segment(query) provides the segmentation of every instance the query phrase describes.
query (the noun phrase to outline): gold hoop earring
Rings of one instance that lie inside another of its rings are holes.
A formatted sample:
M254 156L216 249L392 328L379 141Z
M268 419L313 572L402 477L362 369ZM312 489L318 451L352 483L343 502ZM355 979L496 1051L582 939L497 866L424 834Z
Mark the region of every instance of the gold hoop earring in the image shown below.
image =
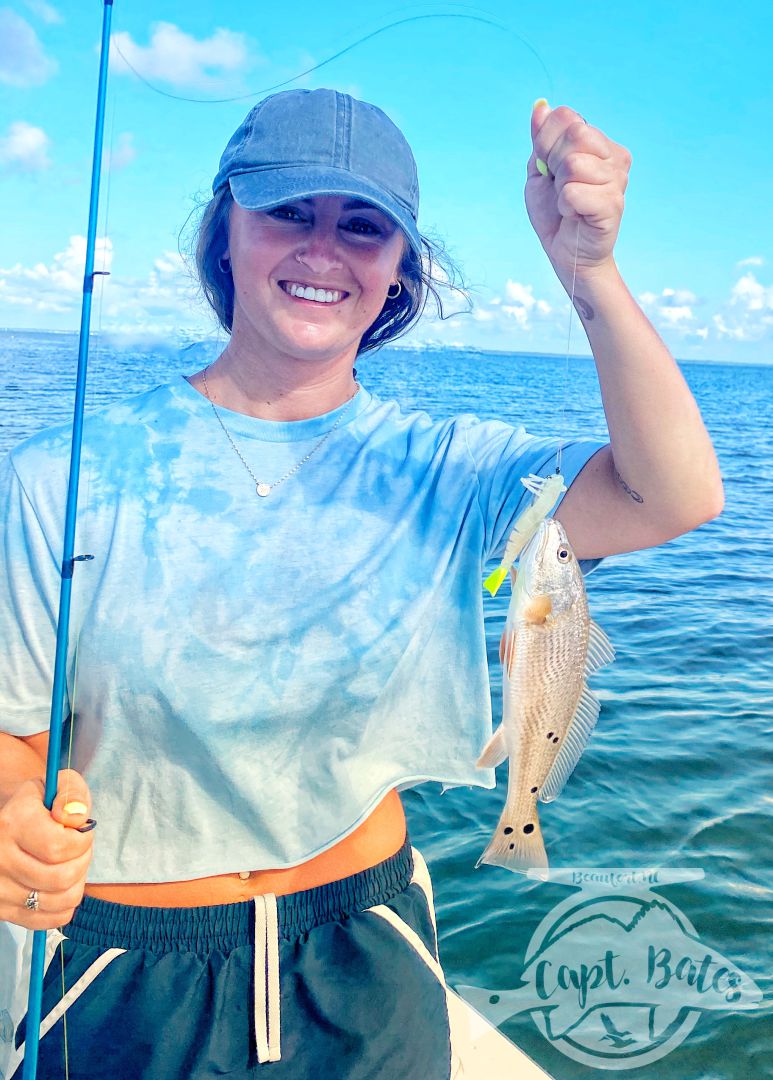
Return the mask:
M401 281L396 282L397 291L393 293L391 290L393 286L391 284L387 291L387 299L393 300L397 298L401 294L403 286Z
M222 256L217 259L218 268L220 269L221 273L225 275L231 273L231 263L229 258Z

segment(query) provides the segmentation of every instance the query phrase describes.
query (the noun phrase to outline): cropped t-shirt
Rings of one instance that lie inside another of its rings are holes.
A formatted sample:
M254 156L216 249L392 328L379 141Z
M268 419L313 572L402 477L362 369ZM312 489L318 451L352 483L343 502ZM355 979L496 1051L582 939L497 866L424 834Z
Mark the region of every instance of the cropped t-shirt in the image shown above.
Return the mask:
M495 773L474 764L492 729L481 581L485 561L501 553L515 519L529 498L519 477L554 471L557 440L529 436L523 429L466 415L439 421L360 390L351 404L312 419L276 423L221 408L226 426L255 476L272 484L285 474L341 419L332 435L301 467L262 499L215 418L210 403L182 377L89 415L85 421L75 553L95 556L75 565L68 668L73 726L72 766L88 779L99 827L88 879L94 883L186 880L220 873L293 866L320 853L357 828L388 790L430 781L492 788ZM24 737L48 728L71 426L43 430L20 445L0 464L0 730ZM568 485L603 442L590 440L564 444L561 467Z

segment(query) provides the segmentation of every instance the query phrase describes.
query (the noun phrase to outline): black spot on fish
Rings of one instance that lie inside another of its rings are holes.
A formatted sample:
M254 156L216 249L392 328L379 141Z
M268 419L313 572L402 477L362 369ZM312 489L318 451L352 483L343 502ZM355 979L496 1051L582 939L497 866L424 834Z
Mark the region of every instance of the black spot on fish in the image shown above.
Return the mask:
M534 786L530 789L531 793L535 793L538 791L538 787L536 786Z
M552 741L553 741L554 744L559 742L559 738L558 737L554 737Z
M553 737L553 731L551 731L547 733L547 738L549 739Z
M532 823L528 823L523 828L523 832L528 835L534 831L534 826Z
M489 999L489 1003L492 1004L496 1004L498 1003L500 999L500 995L496 994L492 994Z
M513 831L512 827L505 827L504 830L504 834L507 835L511 834Z
M509 849L512 850L513 850L515 846L514 843L512 843L509 845Z

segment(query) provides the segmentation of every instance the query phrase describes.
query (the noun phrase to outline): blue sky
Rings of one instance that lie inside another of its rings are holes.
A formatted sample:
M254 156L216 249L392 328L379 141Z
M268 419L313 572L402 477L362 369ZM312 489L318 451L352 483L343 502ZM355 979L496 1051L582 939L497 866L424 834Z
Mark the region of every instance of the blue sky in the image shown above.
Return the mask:
M403 129L417 156L422 191L421 228L445 240L472 292L474 311L443 322L426 320L412 338L510 350L562 352L566 346L569 304L530 226L523 201L531 106L536 97L571 106L634 155L616 258L629 287L677 357L773 363L773 80L773 8L767 3L670 2L525 5L495 0L473 6L456 2L385 6L373 18L362 5L296 0L291 4L216 4L195 0L115 0L113 33L124 54L160 91L208 100L249 94L291 77L383 25L417 15L441 15L393 27L293 86L337 86L382 106ZM78 327L102 0L0 0L0 183L5 211L0 241L0 326L61 329ZM116 53L112 60L106 136L112 159L103 184L100 244L112 272L94 323L133 336L169 337L178 329L213 331L178 252L178 234L191 210L205 197L224 144L257 96L226 104L194 103L164 97L137 80ZM571 352L588 351L575 318Z

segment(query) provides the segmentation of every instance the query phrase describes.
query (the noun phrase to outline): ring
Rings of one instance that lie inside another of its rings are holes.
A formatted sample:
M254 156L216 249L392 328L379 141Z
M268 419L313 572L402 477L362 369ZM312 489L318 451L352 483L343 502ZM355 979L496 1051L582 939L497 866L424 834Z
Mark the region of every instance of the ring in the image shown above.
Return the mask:
M37 890L32 890L27 897L25 901L25 909L32 911L39 911L39 898Z

